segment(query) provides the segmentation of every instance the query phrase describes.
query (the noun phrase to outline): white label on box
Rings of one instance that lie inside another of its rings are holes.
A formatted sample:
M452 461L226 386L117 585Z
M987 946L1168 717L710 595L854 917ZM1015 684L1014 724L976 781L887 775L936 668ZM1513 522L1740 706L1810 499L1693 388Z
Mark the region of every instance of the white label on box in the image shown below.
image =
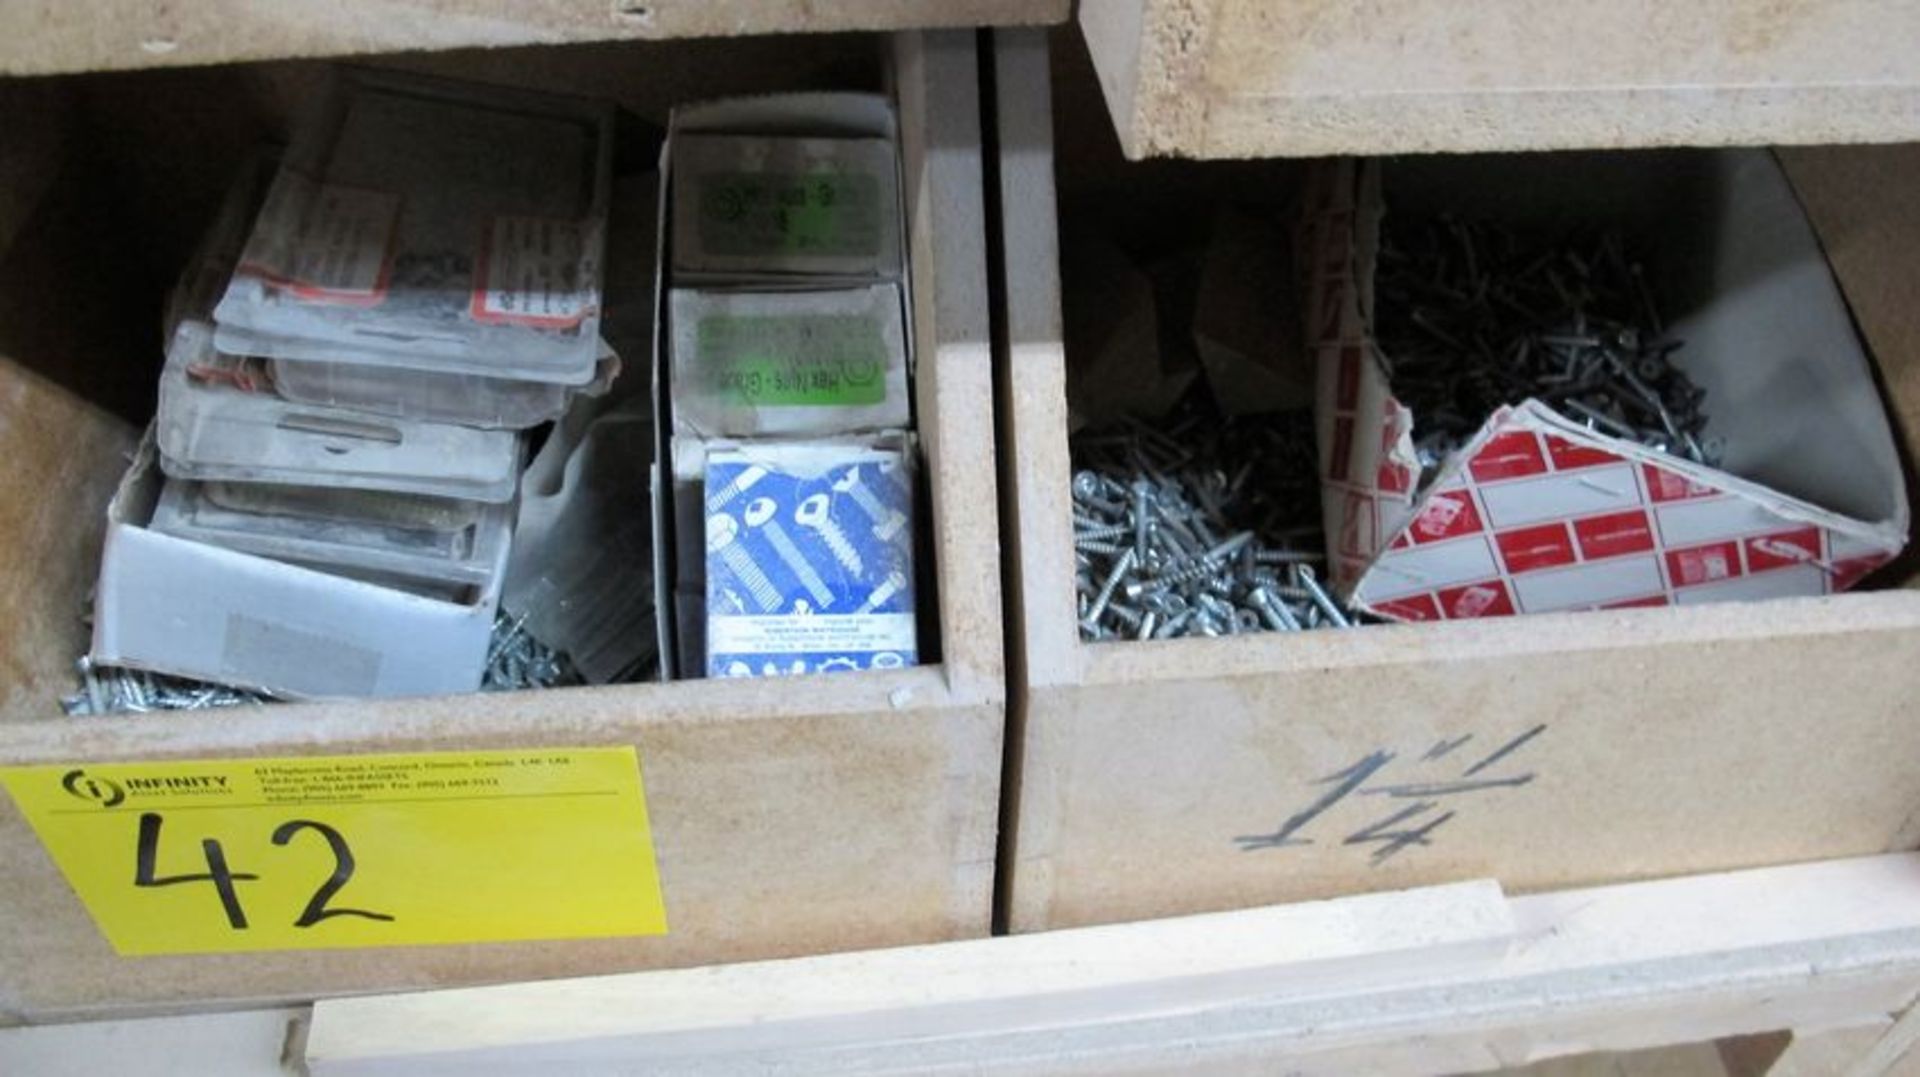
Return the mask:
M1475 537L1392 551L1381 558L1367 575L1362 589L1361 600L1368 603L1472 580L1483 579L1500 574L1486 538Z
M755 617L717 617L710 620L709 649L714 654L807 654L842 651L913 653L916 648L915 617L910 613L876 613L864 614L759 616Z
M1480 493L1493 526L1503 527L1632 507L1641 501L1631 465L1590 468L1533 479L1483 484Z
M354 696L371 694L379 681L383 657L378 650L237 611L227 613L221 658L222 670L243 684L269 684L298 690L309 687L318 694Z
M1684 546L1706 541L1777 530L1792 523L1767 509L1760 502L1741 497L1724 497L1710 500L1682 502L1655 507L1655 513L1662 543L1670 547Z
M1624 558L1523 574L1512 578L1523 612L1536 612L1598 605L1661 594L1664 588L1658 561L1654 556Z
M354 305L372 305L384 298L389 282L393 237L400 210L401 196L390 192L315 183L287 174L271 189L241 264L241 270L258 276L306 300Z
M582 279L585 227L578 221L536 217L504 216L495 218L486 236L474 283L470 314L476 321L566 329L581 323L593 306L592 291Z
M1825 573L1814 565L1795 568L1779 569L1713 583L1676 589L1674 599L1677 604L1687 605L1727 601L1747 601L1787 597L1819 595L1826 592Z

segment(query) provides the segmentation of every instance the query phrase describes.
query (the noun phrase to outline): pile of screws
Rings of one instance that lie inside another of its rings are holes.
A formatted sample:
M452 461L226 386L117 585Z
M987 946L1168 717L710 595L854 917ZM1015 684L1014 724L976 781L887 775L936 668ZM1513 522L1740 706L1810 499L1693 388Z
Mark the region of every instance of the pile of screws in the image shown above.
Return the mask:
M1312 566L1324 560L1311 417L1304 413L1225 420L1192 412L1161 430L1133 421L1121 429L1076 438L1072 451L1077 469L1072 479L1075 532L1077 613L1083 640L1158 639L1351 626L1356 619L1325 590Z
M523 618L512 618L503 612L497 613L481 691L512 691L549 688L583 683L582 677L565 655L540 642L525 631Z
M1671 361L1682 342L1667 338L1639 263L1629 260L1617 231L1587 242L1528 245L1503 227L1442 217L1430 224L1389 230L1384 236L1377 271L1377 334L1395 396L1415 413L1415 443L1428 478L1441 461L1464 444L1496 408L1536 397L1592 430L1717 466L1723 446L1702 434L1708 418L1702 410L1705 392Z
M214 709L273 702L273 697L220 684L117 667L97 666L84 656L76 664L82 691L61 700L64 714L78 716ZM559 687L584 683L566 656L543 644L525 632L523 621L499 612L496 617L481 691L513 691Z
M68 715L79 716L225 708L270 702L270 697L243 690L206 682L123 668L95 666L89 658L83 657L75 664L83 690L62 700L62 709Z

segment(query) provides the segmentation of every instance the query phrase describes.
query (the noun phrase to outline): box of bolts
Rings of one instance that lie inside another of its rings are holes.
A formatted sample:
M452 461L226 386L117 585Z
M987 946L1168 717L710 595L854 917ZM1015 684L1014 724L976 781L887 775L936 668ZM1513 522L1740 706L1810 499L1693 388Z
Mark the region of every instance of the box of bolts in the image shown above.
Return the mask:
M917 650L913 608L912 482L904 438L825 443L763 442L711 447L706 459L706 648L708 676L728 677L893 668L914 664Z
M903 229L896 123L890 101L868 94L800 94L718 101L675 111L663 157L661 318L655 420L662 439L655 479L656 591L666 675L752 676L897 666L915 662L912 555L910 307L901 244Z
M289 697L417 694L475 690L500 646L490 646L512 546L524 446L519 428L551 418L618 368L597 330L608 179L608 116L599 105L356 73L343 77L319 124L300 136L282 163L248 167L183 277L172 304L155 426L112 505L94 618L93 664L165 673Z
M1813 232L1776 161L1764 150L1339 162L1321 168L1307 186L1295 249L1306 282L1303 314L1317 366L1316 416L1325 527L1335 588L1366 611L1403 622L1823 594L1845 590L1904 548L1910 518L1895 444L1861 344Z

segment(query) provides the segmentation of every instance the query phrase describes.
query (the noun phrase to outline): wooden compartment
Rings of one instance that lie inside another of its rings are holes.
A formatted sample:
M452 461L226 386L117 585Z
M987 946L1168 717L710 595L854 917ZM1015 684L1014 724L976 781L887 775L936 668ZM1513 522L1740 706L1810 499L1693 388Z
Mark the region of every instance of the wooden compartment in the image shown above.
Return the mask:
M1292 164L1120 163L1118 149L1086 134L1098 96L1067 52L1051 83L1047 38L1036 32L999 32L994 64L1007 343L999 359L1010 591L1009 824L1000 883L1011 929L1024 932L1491 877L1512 890L1539 890L1912 848L1920 838L1920 666L1920 600L1909 555L1880 578L1886 590L1764 603L1578 613L1203 640L1082 644L1075 627L1066 389L1056 204L1119 205L1167 230L1168 191L1276 189ZM1898 433L1908 442L1920 415L1919 198L1911 185L1920 145L1780 151L1877 363ZM1455 816L1389 858L1373 857L1404 799L1340 793L1343 781L1385 756L1373 784L1447 783L1494 755L1476 777L1485 787L1440 797ZM1276 846L1235 841L1285 830L1301 820Z
M1653 0L1487 0L1464 7L1449 0L1394 0L1364 4L1263 0L1098 0L1078 5L1078 16L1128 156L1236 157L1547 148L1880 142L1920 138L1920 60L1910 46L1920 33L1920 7L1893 0L1714 0L1676 5Z
M788 680L700 681L376 702L310 703L241 711L63 718L56 699L73 691L73 661L86 647L81 616L98 562L105 504L152 404L160 297L243 152L310 102L319 65L287 64L0 83L0 99L14 119L0 156L0 493L0 544L0 765L634 744L642 762L670 934L647 938L122 959L109 947L10 798L0 797L0 1024L706 963L981 936L988 932L1005 697L995 504L976 35L961 31L791 41L760 39L456 54L394 63L467 78L598 93L657 124L677 101L783 89L892 87L901 111L918 363L917 408L929 477L940 661L919 668Z

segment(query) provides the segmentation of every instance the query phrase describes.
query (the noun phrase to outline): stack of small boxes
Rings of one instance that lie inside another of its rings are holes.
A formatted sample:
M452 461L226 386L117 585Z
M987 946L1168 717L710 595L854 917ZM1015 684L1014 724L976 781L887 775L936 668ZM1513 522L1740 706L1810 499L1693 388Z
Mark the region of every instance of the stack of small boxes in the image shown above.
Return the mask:
M676 112L667 148L666 364L661 372L671 503L678 562L659 574L663 612L671 607L681 676L739 677L901 667L919 660L914 612L912 445L907 316L898 149L891 105L883 98L835 93L720 102Z
M360 72L342 77L323 117L275 164L262 160L238 184L175 294L153 441L162 474L146 532L274 562L273 568L208 572L201 601L230 615L183 635L179 613L136 600L161 582L115 561L117 535L111 532L96 613L95 659L292 695L351 695L476 689L511 543L525 429L558 416L578 394L602 391L618 367L597 333L611 157L611 108L586 101ZM116 502L116 528L131 523L126 496Z

